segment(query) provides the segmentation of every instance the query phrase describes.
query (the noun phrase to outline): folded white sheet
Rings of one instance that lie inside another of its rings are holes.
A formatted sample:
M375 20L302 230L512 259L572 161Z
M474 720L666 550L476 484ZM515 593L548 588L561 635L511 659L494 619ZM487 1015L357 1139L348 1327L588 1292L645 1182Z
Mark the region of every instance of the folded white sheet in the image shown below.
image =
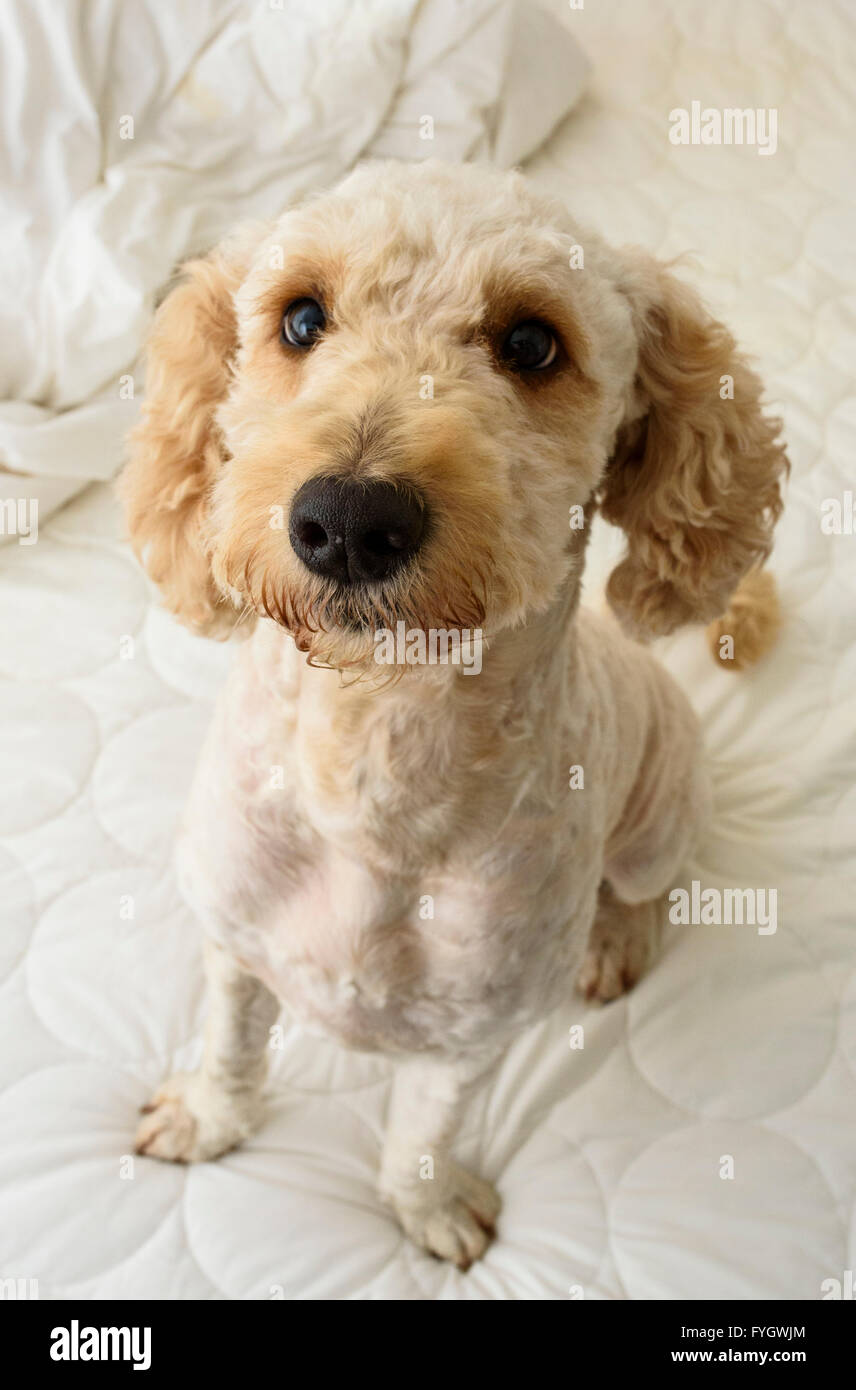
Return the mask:
M3 546L0 562L0 1275L50 1298L417 1300L788 1299L849 1298L856 1262L856 745L852 704L856 669L856 536L852 522L856 442L853 129L856 13L834 0L796 7L790 0L597 0L572 13L556 0L594 63L586 100L528 168L583 221L669 257L693 248L705 296L754 355L785 426L793 472L773 559L786 619L770 660L738 677L714 666L698 630L666 640L661 655L693 700L704 727L717 790L715 824L684 882L777 889L778 929L767 937L748 927L670 927L658 965L627 998L597 1010L572 994L555 1016L518 1037L492 1085L470 1111L459 1157L496 1181L504 1202L497 1243L466 1276L409 1244L374 1192L391 1070L382 1058L350 1053L288 1025L271 1072L266 1123L248 1144L217 1163L187 1168L128 1158L139 1107L165 1075L196 1060L204 1011L197 927L179 894L170 860L175 827L230 648L190 636L155 603L119 531L107 485L93 487L44 525L37 545ZM766 102L780 109L778 154L669 144L669 111L699 98L715 106ZM595 527L585 582L590 595L617 533ZM828 498L843 502L840 535L820 529ZM571 1048L569 1030L583 1025L585 1048Z

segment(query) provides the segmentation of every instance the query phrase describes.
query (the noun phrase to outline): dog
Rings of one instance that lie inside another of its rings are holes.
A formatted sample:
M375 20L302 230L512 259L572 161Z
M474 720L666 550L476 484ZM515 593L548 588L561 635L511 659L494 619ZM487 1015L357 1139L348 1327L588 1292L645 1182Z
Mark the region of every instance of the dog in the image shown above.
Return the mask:
M350 1048L382 1052L396 1063L378 1189L415 1243L465 1269L487 1249L501 1207L495 1188L454 1161L455 1137L468 1102L517 1034L569 998L576 979L589 999L611 1000L636 981L654 952L663 897L706 822L710 801L699 730L687 700L643 640L697 622L733 637L735 666L757 658L773 641L778 612L766 560L788 465L778 422L763 413L760 384L728 333L672 271L641 250L611 249L518 174L431 162L370 164L270 224L245 226L185 272L158 309L149 343L146 399L120 486L131 540L171 611L198 633L246 636L215 713L177 846L182 886L203 927L210 1004L200 1070L168 1079L145 1109L136 1150L172 1161L209 1161L242 1142L259 1123L271 1029L280 1010ZM379 665L377 637L404 622L408 630L477 633L482 661L478 675L450 662ZM627 550L607 582L608 613L579 605L586 540L596 511L625 532Z

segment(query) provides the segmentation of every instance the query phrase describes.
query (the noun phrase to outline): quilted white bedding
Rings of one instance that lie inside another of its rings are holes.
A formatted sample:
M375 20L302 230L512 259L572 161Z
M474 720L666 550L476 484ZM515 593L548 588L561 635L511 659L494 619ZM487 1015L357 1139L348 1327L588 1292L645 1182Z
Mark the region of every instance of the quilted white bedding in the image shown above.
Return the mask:
M787 618L778 650L758 669L740 677L715 669L699 632L663 644L663 657L705 720L717 794L716 822L686 880L777 890L777 931L763 936L749 926L669 927L663 959L628 998L598 1011L571 997L556 1017L517 1039L496 1081L472 1115L461 1154L497 1181L505 1203L498 1242L466 1276L411 1247L373 1193L390 1072L382 1060L342 1052L287 1025L271 1074L267 1123L247 1145L218 1162L187 1169L129 1157L138 1109L162 1075L195 1059L204 1005L196 931L176 888L170 857L174 828L228 650L190 637L159 610L123 543L108 486L92 486L44 525L37 545L6 544L0 562L0 1277L37 1281L41 1298L269 1299L584 1299L823 1298L856 1267L856 731L853 690L856 679L856 446L853 126L856 14L843 0L794 6L783 0L608 0L577 10L554 4L594 63L588 96L530 167L533 174L616 240L638 241L665 255L696 251L701 288L757 358L785 423L794 470L774 561ZM778 151L670 144L668 112L704 105L778 108ZM615 540L598 532L591 591ZM572 1026L583 1025L584 1048L569 1046Z

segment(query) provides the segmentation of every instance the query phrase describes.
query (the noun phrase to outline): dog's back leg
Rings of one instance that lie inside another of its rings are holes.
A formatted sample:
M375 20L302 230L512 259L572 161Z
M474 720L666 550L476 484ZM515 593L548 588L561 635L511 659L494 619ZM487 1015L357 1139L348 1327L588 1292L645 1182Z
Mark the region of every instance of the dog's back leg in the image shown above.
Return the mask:
M628 904L619 899L607 881L603 880L600 885L597 912L591 929L584 959L577 978L578 988L586 999L609 1002L632 988L656 956L666 909L664 896L640 903Z

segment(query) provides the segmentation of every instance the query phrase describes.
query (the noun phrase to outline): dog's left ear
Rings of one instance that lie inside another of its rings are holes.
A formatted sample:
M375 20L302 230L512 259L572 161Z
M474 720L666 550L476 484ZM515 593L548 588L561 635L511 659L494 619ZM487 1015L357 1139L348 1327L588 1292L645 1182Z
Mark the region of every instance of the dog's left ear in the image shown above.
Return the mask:
M723 613L741 577L770 553L773 528L783 506L779 485L788 468L778 420L764 416L760 406L761 384L740 354L729 331L706 312L696 294L653 258L635 252L619 287L630 300L639 349L634 403L618 433L614 453L599 490L604 518L624 529L628 553L609 578L608 600L626 626L640 635L660 635L687 623L709 621Z

